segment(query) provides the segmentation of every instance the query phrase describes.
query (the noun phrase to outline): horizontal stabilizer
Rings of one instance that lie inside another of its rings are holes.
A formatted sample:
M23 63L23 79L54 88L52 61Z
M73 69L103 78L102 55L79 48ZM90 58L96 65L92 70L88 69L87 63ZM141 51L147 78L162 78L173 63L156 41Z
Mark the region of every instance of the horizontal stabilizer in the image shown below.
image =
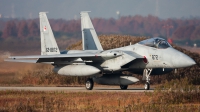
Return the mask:
M79 59L77 58L82 58L82 59L84 58L86 60L93 60L97 61L102 60L101 56L93 53L76 53L72 54L68 54L54 55L39 55L23 56L13 56L9 57L10 60L14 60L12 62L16 60L16 62L22 59L37 59L36 63L51 62L58 62L62 63L64 61L69 61L69 62Z
M36 60L18 60L10 59L6 59L3 61L14 62L19 62L32 63L36 63L38 61Z
M95 57L96 56L97 58L96 54L92 53L88 54L79 53L75 53L73 54L69 54L55 55L37 55L23 56L12 56L8 58L17 59L31 59L46 58L56 58L54 59L59 58L74 58L89 57Z

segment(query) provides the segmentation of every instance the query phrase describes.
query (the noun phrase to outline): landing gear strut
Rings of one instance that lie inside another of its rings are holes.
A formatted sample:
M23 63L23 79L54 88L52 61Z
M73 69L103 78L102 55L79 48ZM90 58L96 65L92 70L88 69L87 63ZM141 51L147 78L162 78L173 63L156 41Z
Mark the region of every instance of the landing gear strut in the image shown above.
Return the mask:
M149 90L150 88L150 75L152 71L152 69L144 69L143 74L143 80L147 80L146 81L144 88L145 90Z
M122 90L126 90L128 87L128 85L120 85L120 87Z
M94 83L92 78L88 78L86 81L85 86L87 90L92 90L93 89Z

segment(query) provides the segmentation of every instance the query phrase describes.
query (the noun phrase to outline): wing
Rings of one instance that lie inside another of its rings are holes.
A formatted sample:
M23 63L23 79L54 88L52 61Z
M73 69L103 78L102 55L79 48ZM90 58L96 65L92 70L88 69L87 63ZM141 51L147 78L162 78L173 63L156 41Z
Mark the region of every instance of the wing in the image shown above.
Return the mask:
M97 53L91 52L73 53L69 54L65 54L49 55L41 55L23 56L12 56L5 60L6 61L15 62L19 62L36 63L53 63L60 64L77 63L82 63L87 61L90 62L102 62L108 60L109 60L122 56L127 57L123 62L124 64L128 63L133 60L139 58L143 58L143 57L133 52L129 51L112 51L108 50L110 51L96 52ZM83 60L78 60L76 59L80 58Z

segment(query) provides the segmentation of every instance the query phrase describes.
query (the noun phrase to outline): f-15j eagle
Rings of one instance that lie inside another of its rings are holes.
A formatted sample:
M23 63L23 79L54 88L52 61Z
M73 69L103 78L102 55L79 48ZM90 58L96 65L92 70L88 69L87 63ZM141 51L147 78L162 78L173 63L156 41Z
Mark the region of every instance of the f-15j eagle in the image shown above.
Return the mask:
M87 11L85 11L80 13L81 17L81 23L83 50L72 50L61 52L58 47L56 42L51 28L45 12L39 12L40 23L41 45L41 55L21 56L11 56L4 61L20 62L35 63L44 63L53 65L54 67L53 71L60 75L73 76L87 76L91 77L86 80L85 86L87 90L92 90L95 82L100 84L109 85L119 85L122 90L127 89L128 85L133 84L140 80L132 76L128 76L122 73L124 71L128 71L134 73L143 75L143 80L147 80L146 81L144 88L149 91L150 87L150 74L158 75L167 73L171 71L176 68L188 67L196 64L195 61L185 54L173 48L165 39L157 37L151 38L140 42L133 45L107 50L103 50L95 30L89 16Z

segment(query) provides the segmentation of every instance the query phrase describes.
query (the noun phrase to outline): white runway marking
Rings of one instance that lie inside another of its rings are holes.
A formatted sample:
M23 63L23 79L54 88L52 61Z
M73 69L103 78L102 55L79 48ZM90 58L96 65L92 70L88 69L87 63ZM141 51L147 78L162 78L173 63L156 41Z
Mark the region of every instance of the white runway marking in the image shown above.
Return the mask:
M94 87L93 90L86 90L85 87L0 87L0 91L9 90L18 90L33 91L56 91L71 92L146 92L144 91L148 92L152 92L154 91L153 89L149 90L145 90L142 88L129 88L126 90L122 90L118 87Z

